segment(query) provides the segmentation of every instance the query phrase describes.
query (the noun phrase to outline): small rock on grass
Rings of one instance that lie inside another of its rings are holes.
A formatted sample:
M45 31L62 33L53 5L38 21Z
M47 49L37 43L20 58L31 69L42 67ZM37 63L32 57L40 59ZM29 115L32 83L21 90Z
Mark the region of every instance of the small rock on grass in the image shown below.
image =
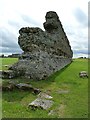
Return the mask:
M37 108L45 109L46 110L52 106L53 105L53 101L48 99L52 99L53 97L48 95L48 94L41 92L38 94L38 98L36 99L28 105L31 109L35 110Z
M42 91L41 90L37 88L35 88L31 85L30 84L22 83L17 84L12 81L9 81L7 85L3 85L2 90L5 91L9 91L10 90L11 91L15 89L16 88L20 90L29 91L30 91L37 95L38 94Z
M53 97L45 93L42 92L38 94L38 97L43 98L50 99L54 98Z
M12 84L10 84L6 86L2 86L2 91L11 91L15 89L15 86Z
M0 78L5 79L11 79L16 77L14 72L11 70L0 70Z
M23 83L18 83L20 84L16 84L16 86L18 89L25 90L32 90L33 89L32 85Z
M42 91L41 90L37 88L33 88L33 93L37 95L38 94Z
M37 98L37 99L30 103L28 107L30 107L32 109L40 108L46 110L52 106L53 105L53 101L52 100L48 100L40 98Z
M79 75L82 79L83 78L87 77L88 79L88 75L87 71L81 71L80 73L79 71Z

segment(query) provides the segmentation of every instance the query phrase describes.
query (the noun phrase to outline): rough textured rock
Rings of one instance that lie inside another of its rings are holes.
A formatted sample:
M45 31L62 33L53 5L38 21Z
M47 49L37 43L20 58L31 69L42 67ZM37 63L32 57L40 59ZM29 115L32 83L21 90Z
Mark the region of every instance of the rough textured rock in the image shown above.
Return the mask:
M52 74L57 71L61 69L67 65L67 64L71 63L72 59L72 54L73 54L67 37L65 33L62 25L56 12L50 11L51 12L47 12L45 18L46 18L46 22L43 25L45 29L45 31L37 27L35 28L31 27L33 28L28 27L22 28L19 31L18 43L23 51L25 51L20 55L19 60L19 62L18 62L9 68L15 72L16 76L23 76L27 78L36 80L45 79Z
M53 97L45 93L41 92L38 94L39 99L40 98L50 99L54 98Z
M20 84L16 84L16 86L18 89L25 90L33 90L33 89L32 85L23 83L18 83Z
M39 108L47 110L49 108L53 105L53 101L51 100L49 100L38 98L36 100L29 104L29 107L33 108L31 109Z
M16 88L15 84L9 83L5 84L6 85L2 84L2 91L13 91L15 88L16 90Z
M0 78L4 79L8 79L9 78L10 79L16 77L15 72L11 70L0 70Z
M45 93L39 93L38 98L36 99L27 106L30 107L32 109L40 108L43 109L47 110L48 109L53 105L53 101L48 99L52 99L52 97Z
M38 94L42 91L41 90L37 88L33 88L33 93L37 95Z
M12 91L16 89L27 91L29 91L37 95L38 94L42 91L41 90L32 86L31 84L21 83L17 83L19 84L12 82L14 81L8 81L10 82L6 82L6 83L2 85L2 91Z
M81 71L79 74L80 77L82 78L87 77L88 79L88 75L87 71Z

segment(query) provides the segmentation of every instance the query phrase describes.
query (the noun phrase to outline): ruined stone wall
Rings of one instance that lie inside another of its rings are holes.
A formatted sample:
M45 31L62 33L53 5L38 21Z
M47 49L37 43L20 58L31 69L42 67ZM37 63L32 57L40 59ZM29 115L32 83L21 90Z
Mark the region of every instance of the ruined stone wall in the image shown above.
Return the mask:
M47 51L51 53L52 51L54 55L55 54L68 57L71 58L72 56L72 52L71 47L69 43L68 39L65 33L62 25L57 14L56 13L56 12L49 11L51 12L47 12L46 16L45 19L46 17L46 22L43 24L45 29L45 32L39 28L28 28L30 27L21 28L19 31L20 35L18 39L18 42L21 48L24 52L30 52L36 49L37 52L37 49Z
M18 44L19 44L21 48L24 52L20 55L19 62L18 62L9 68L12 70L16 73L16 76L23 76L27 78L36 80L45 79L55 72L61 69L70 63L72 59L72 52L71 47L69 43L68 39L65 33L62 25L56 12L50 11L51 12L47 12L45 18L46 18L46 22L42 24L44 25L45 31L37 27L36 28L32 27L33 28L28 27L22 28L19 30Z
M63 56L67 55L65 56L69 57L72 57L72 52L71 47L69 43L69 41L66 35L66 33L65 33L62 25L56 12L54 12L50 11L49 13L48 11L45 17L46 18L46 22L43 24L46 32L51 38L53 41L54 42L53 45L54 46L63 53Z
M48 78L48 76L49 76L59 70L66 66L67 64L71 63L71 58L67 58L55 55L52 55L51 53L51 55L46 52L42 51L38 51L40 52L34 52L31 54L28 53L21 55L21 57L19 61L19 62L12 66L12 69L14 69L14 71L18 71L17 74L17 76L23 76L27 78L29 78L35 80L40 80Z

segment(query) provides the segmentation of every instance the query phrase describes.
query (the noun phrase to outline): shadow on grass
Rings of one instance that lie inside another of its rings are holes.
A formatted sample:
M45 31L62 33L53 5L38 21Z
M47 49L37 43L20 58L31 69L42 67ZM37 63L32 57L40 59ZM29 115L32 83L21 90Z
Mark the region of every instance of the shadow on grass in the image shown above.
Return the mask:
M70 65L69 63L68 65L63 68L60 70L56 72L49 77L47 77L49 78L45 80L33 81L35 80L23 79L20 78L11 80L13 81L14 80L15 81L27 83L27 82L31 84L32 85L34 86L32 87L36 87L40 89L41 89L42 92L44 88L45 89L51 84L53 83L51 82L54 82L56 77L67 69ZM2 96L3 99L9 102L20 101L26 96L30 94L31 93L32 95L32 97L36 95L33 95L30 91L23 91L15 89L16 90L11 91L1 92L3 93Z
M34 81L33 79L30 83L33 85L36 85L34 86L42 89L43 88L44 89L48 87L49 85L50 87L50 83L51 85L54 81L55 83L55 78L63 72L69 67L71 63L69 64L60 70L56 72L51 75L45 80L41 80L35 81L37 80Z
M48 81L53 82L57 76L61 74L63 72L69 67L71 63L65 66L65 67L58 71L53 74L49 77L48 78L46 81Z

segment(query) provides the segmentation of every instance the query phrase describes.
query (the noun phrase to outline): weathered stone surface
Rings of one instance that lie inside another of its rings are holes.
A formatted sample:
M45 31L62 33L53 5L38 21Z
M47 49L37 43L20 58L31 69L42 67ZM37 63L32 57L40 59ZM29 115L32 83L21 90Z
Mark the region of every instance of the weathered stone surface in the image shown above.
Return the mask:
M81 71L79 74L80 77L82 78L87 77L88 79L88 75L87 71Z
M33 88L33 93L37 95L38 94L42 91L41 90L37 88Z
M33 101L33 102L29 104L29 108L30 107L33 109L39 108L47 110L49 108L53 105L53 101L51 100L44 99L38 98L37 99Z
M4 65L5 68L6 66L6 68L10 66L8 65Z
M37 95L38 94L42 91L41 90L32 86L31 84L21 83L17 83L19 84L12 82L14 81L8 81L10 82L6 82L5 86L3 83L2 87L2 91L11 91L17 89L27 91L29 91Z
M33 92L34 94L38 94L42 91L40 89L36 88L35 89L32 85L24 83L18 83L20 84L16 84L16 87L19 89L28 91L29 90Z
M72 59L72 54L73 54L67 37L65 33L62 25L56 12L50 11L51 12L47 12L45 18L46 18L46 22L43 25L45 29L45 31L37 27L36 28L32 27L32 28L29 27L21 28L19 31L18 43L23 51L25 51L20 55L19 60L19 62L18 62L9 68L10 69L14 71L16 76L22 76L31 79L36 80L47 79L50 75L66 66L67 64L71 63Z
M50 99L54 98L53 97L45 93L41 92L38 94L39 99L40 98Z
M16 86L18 89L25 90L32 90L33 89L32 85L23 83L18 83L20 84L16 84Z
M53 101L51 100L53 97L45 93L41 92L40 92L37 97L39 98L36 99L27 106L30 107L32 109L40 108L43 109L47 110L49 108L53 105Z
M9 84L5 85L2 85L2 91L12 91L17 87L13 84Z
M8 79L9 78L10 79L16 77L15 72L11 70L2 70L4 71L0 70L0 78L4 79Z
M71 62L71 59L70 58L66 58L68 59L55 55L49 55L48 53L42 52L36 52L36 56L35 54L33 54L33 58L29 60L23 59L19 60L19 62L14 65L13 65L11 69L12 69L17 73L14 73L18 76L23 76L27 78L36 80L45 79L53 73L59 70L64 67Z

